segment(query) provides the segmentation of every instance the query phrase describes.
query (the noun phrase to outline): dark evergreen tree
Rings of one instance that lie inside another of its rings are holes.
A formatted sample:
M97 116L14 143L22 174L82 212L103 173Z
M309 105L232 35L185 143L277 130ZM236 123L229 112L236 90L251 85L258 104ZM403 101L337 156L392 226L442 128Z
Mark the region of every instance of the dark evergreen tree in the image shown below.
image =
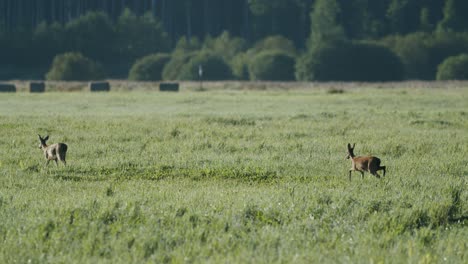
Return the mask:
M149 13L142 16L138 16L128 9L125 9L121 16L118 19L116 26L116 41L114 46L117 50L119 55L117 60L133 63L136 59L152 53L163 52L168 52L170 48L170 44L167 35L163 30L159 22Z
M115 55L113 52L112 45L116 39L115 29L109 17L104 12L89 12L84 15L68 23L65 28L67 33L67 48L71 50L81 52L84 56L101 61L110 61Z
M435 66L454 52L464 51L463 45L444 42L442 37L432 37L432 32L465 34L468 29L468 1L464 0L240 0L14 0L0 0L0 67L14 69L5 72L19 72L49 65L54 55L67 51L76 51L101 62L108 67L121 67L125 69L110 72L122 77L127 74L129 65L137 58L155 52L170 51L181 37L185 38L188 46L196 47L197 53L204 45L221 51L220 45L225 45L230 41L236 41L236 45L230 45L225 55L220 54L234 69L237 78L246 78L246 61L253 56L244 51L259 41L270 36L281 36L292 41L299 50L331 45L345 40L394 39L391 35L404 35L417 36L419 32L425 32L431 36L429 43L424 43L422 51L416 53L420 59L412 61L416 56L402 57L407 70L412 65L406 76L410 78L435 78ZM400 41L397 48L410 55L414 45L407 41ZM233 48L243 39L242 54ZM229 32L229 39L217 39L223 32ZM216 38L217 44L207 44ZM424 67L425 60L430 67ZM418 71L415 65L422 65ZM298 65L304 60L299 58ZM32 76L20 74L16 76Z
M339 17L341 10L339 3L335 0L317 0L310 15L311 17L311 34L309 40L308 48L312 50L320 47L325 45L329 45L337 41L341 41L346 39L342 25L340 24Z
M467 17L468 9L468 1L464 0L446 0L445 3L444 10L443 15L444 13L443 19L438 25L438 31L468 31L468 15Z

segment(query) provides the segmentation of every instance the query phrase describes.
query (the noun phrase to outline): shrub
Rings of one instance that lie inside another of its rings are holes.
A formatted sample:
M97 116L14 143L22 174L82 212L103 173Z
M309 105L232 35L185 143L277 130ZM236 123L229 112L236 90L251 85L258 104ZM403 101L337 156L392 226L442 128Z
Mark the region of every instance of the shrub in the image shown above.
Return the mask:
M429 64L429 49L428 44L431 34L419 32L403 36L390 36L385 38L380 41L381 44L389 48L399 56L405 68L405 79L430 79L434 77L431 74L431 68Z
M247 44L245 40L241 38L237 37L233 37L226 31L215 38L207 37L204 41L202 49L204 51L216 54L220 56L230 65L232 72L236 79L248 79L248 75L244 61L244 57Z
M174 52L171 57L171 58L165 65L162 72L162 79L165 80L174 80L179 79L180 72L182 67L193 57L195 53L191 52Z
M32 62L42 66L49 66L40 64L49 64L51 62L55 55L66 51L65 48L65 31L63 26L58 23L54 23L49 25L43 22L38 25L33 33L32 38L32 42L35 48L35 51L32 58L30 58Z
M253 58L251 60L248 66L250 78L252 80L260 80L283 81L287 81L294 80L294 72L295 58L292 56L284 52L274 51L265 51L258 54Z
M65 26L67 46L69 50L77 51L91 58L105 61L113 59L114 51L109 44L115 44L116 33L111 20L108 15L102 12L87 12L86 14L81 16L76 19L72 20Z
M149 81L158 81L162 79L162 72L164 67L168 62L171 58L169 54L153 54L144 57L140 59L134 64L130 70L128 79L132 80Z
M221 56L209 52L203 51L197 53L185 64L183 66L177 79L184 80L199 80L198 70L200 65L203 67L203 80L226 80L234 78L230 67Z
M245 80L249 79L249 71L248 69L252 59L260 53L270 51L270 52L274 51L288 54L290 56L295 57L297 52L293 42L286 38L282 36L269 36L259 41L251 48L245 52L237 54L230 62L233 72L234 76L238 79Z
M463 53L468 53L468 33L445 33L443 32L434 34L433 40L429 44L429 64L431 67L431 80L435 79L437 74L438 66L440 64L447 58L452 56L456 56Z
M209 51L222 56L225 61L230 62L234 58L240 53L246 50L247 44L245 40L239 37L233 37L226 31L225 31L216 38L207 37L204 41L202 49L206 51Z
M193 37L189 40L188 41L186 37L181 37L177 43L173 51L173 54L179 55L184 54L195 52L201 49L201 44L198 38L197 37Z
M46 80L81 80L79 81L94 80L101 79L105 77L103 69L101 65L85 57L79 53L71 52L58 55L54 58L51 69L46 75Z
M164 31L160 22L149 13L142 16L137 16L128 9L125 9L122 14L118 19L116 26L117 40L114 44L122 57L132 63L135 59L154 53L168 51L170 46L169 39L167 35ZM119 58L120 62L123 58Z
M443 32L433 33L431 34L418 32L402 36L390 36L381 40L380 43L389 48L399 56L405 67L405 74L407 79L416 79L431 80L435 79L438 65L449 56L454 56L459 54L468 52L468 33Z
M249 58L247 53L244 52L239 54L231 60L231 67L234 77L239 80L247 80L249 79L249 75L247 63Z
M468 80L468 54L461 54L461 55L449 57L442 62L438 67L437 74L437 80Z
M289 54L294 56L296 53L296 49L292 41L282 36L276 35L272 36L270 36L263 39L259 41L254 45L253 49L257 52L269 50L275 50L285 52Z
M194 37L189 40L185 37L181 37L177 43L172 53L171 59L166 65L163 70L162 78L165 80L180 80L182 79L191 80L192 78L186 77L182 78L182 72L186 64L195 56L199 53L202 47L200 42L198 38ZM196 77L193 79L198 79L198 67L196 72ZM185 72L184 75L188 75Z
M395 81L403 79L404 71L403 65L401 61L392 51L385 47L379 45L367 43L345 42L337 42L335 44L321 47L308 52L299 59L296 65L296 78L300 80L331 81Z

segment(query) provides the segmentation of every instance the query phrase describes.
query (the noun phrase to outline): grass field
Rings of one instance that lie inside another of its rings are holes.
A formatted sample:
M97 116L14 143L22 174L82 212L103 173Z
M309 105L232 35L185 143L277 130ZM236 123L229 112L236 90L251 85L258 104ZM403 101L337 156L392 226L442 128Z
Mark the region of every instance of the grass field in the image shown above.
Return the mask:
M468 263L468 190L468 88L430 89L405 87L388 89L361 88L345 89L343 93L334 93L326 89L306 90L220 91L168 93L150 92L116 92L93 94L84 92L32 94L0 94L0 263L338 263ZM347 142L356 143L356 155L377 155L387 167L387 176L380 180L369 174L362 179L358 172L348 181L350 161L345 159ZM46 168L37 133L50 135L49 143L64 142L68 144L67 167L51 163Z

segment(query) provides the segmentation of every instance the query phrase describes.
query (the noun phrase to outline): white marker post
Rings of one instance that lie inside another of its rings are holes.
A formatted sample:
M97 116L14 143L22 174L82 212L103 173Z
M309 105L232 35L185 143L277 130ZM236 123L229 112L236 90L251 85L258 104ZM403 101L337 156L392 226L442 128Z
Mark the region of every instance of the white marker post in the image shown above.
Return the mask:
M202 86L203 76L203 68L201 64L200 63L198 70L199 79L200 83L200 90L204 89L203 88Z

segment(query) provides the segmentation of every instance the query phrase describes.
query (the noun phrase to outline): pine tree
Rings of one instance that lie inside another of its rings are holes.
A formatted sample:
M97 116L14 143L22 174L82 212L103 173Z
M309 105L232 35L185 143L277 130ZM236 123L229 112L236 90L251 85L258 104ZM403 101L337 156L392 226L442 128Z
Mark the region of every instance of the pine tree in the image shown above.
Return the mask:
M345 34L342 26L339 22L340 6L336 0L317 0L315 4L311 13L311 33L308 45L309 49L315 49L323 45L327 45L331 42L341 41L345 39Z
M442 32L447 31L468 31L468 17L465 15L468 11L468 2L465 0L446 0L444 8L444 15L443 20L439 22L437 30Z

